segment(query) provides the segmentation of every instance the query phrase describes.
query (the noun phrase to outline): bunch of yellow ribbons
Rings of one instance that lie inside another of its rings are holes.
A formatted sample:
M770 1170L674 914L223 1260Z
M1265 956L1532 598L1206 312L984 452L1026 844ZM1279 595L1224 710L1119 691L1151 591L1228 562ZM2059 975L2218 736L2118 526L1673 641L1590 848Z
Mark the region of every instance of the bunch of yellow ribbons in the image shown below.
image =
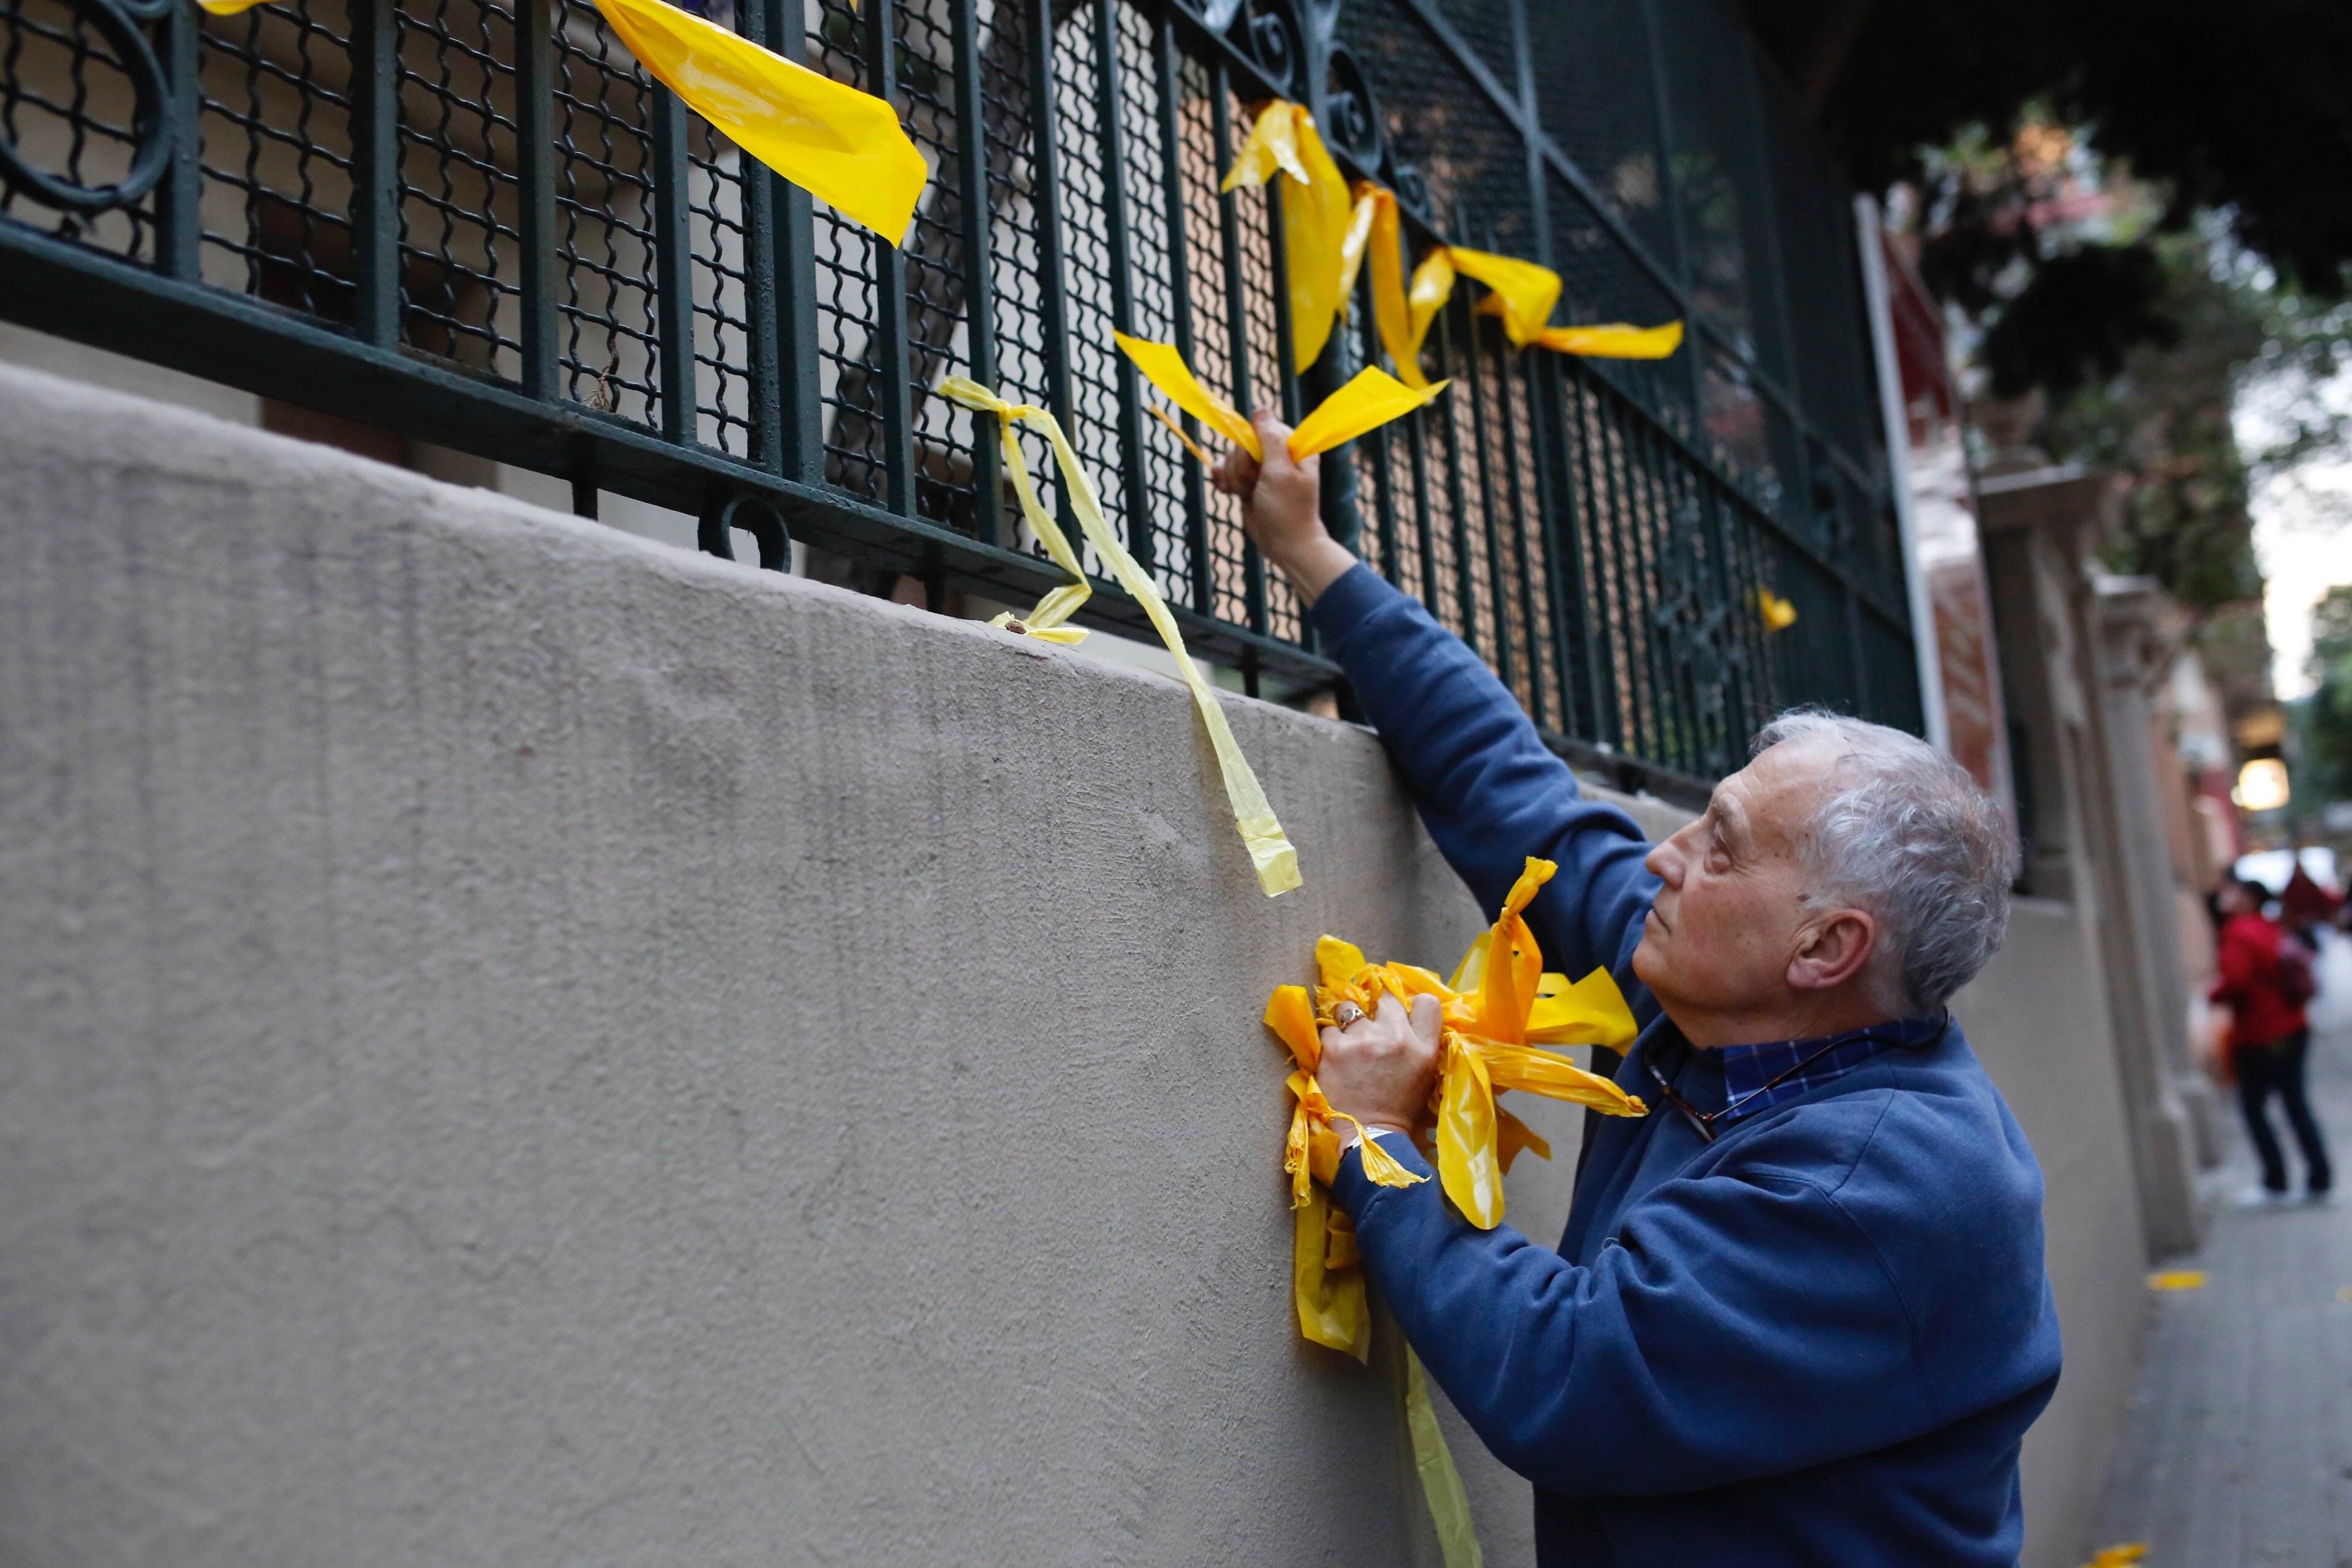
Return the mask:
M1286 1082L1295 1104L1285 1152L1294 1216L1293 1294L1300 1331L1306 1338L1365 1360L1370 1341L1368 1306L1354 1229L1324 1190L1337 1175L1339 1150L1334 1121L1354 1121L1330 1106L1316 1081L1321 1034L1344 1001L1370 1012L1383 994L1437 997L1444 1019L1435 1142L1442 1187L1465 1217L1484 1229L1498 1225L1504 1209L1501 1178L1523 1148L1549 1158L1549 1143L1494 1100L1496 1091L1516 1089L1630 1117L1646 1113L1642 1100L1538 1046L1584 1043L1622 1050L1636 1036L1635 1022L1611 975L1600 968L1572 984L1563 974L1543 973L1541 952L1524 919L1527 907L1557 869L1553 862L1529 857L1490 930L1476 939L1448 981L1410 963L1370 963L1357 946L1327 935L1316 944L1319 981L1312 994L1297 984L1276 988L1264 1019L1296 1065ZM1464 1488L1438 1426L1420 1363L1407 1348L1405 1408L1416 1466L1448 1568L1470 1568L1481 1560ZM1377 1184L1402 1187L1423 1181L1366 1136L1360 1141L1364 1173Z
M1334 1113L1315 1081L1323 1027L1344 1001L1370 1012L1383 994L1437 997L1443 1015L1441 1078L1436 1104L1436 1160L1444 1193L1473 1225L1491 1229L1505 1214L1501 1177L1523 1148L1549 1157L1549 1144L1494 1100L1499 1090L1518 1089L1622 1115L1643 1115L1643 1101L1540 1046L1591 1044L1622 1050L1635 1036L1635 1023L1612 976L1599 968L1579 982L1542 971L1542 954L1525 920L1524 910L1557 869L1552 862L1530 858L1490 930L1476 940L1449 979L1407 963L1371 963L1355 945L1327 935L1316 944L1319 981L1311 997L1302 985L1278 986L1269 1000L1264 1021L1290 1053L1296 1068L1287 1081L1296 1104L1285 1159L1296 1214L1293 1281L1301 1330L1308 1339L1362 1357L1367 1349L1363 1297L1351 1226L1318 1186L1336 1174L1339 1149ZM1366 1140L1365 1173L1381 1185L1408 1185L1422 1180Z

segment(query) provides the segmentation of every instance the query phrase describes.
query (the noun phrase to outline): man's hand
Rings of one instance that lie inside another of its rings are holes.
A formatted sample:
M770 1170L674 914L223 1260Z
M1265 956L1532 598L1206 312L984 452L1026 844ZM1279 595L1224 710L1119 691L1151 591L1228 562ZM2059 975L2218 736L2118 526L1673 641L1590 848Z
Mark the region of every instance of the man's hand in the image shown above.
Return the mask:
M1290 457L1286 444L1291 430L1263 405L1252 413L1253 423L1266 456L1263 464L1238 448L1225 455L1212 474L1217 489L1243 500L1244 528L1250 538L1310 605L1335 580L1355 563L1355 557L1329 536L1319 517L1319 455L1298 461Z
M1334 1110L1357 1118L1369 1130L1389 1130L1409 1133L1424 1117L1439 1070L1443 1010L1435 996L1415 996L1409 1009L1393 993L1381 995L1377 1011L1354 1021L1344 1029L1328 1026L1321 1031L1322 1051L1315 1079Z

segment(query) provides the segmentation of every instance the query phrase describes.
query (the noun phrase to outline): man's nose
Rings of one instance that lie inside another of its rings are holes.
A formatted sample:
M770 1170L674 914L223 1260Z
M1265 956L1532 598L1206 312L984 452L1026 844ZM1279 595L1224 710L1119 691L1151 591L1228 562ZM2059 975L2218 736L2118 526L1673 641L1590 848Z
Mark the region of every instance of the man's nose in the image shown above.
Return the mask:
M1644 860L1645 868L1671 887L1679 887L1681 873L1680 857L1673 852L1675 840L1670 838L1654 846Z

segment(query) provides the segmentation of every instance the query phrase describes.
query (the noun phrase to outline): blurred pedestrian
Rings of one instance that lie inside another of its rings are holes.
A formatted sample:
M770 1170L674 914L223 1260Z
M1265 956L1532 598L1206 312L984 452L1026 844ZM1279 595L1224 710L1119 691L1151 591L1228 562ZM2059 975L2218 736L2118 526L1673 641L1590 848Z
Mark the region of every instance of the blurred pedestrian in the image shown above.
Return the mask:
M2315 1201L2326 1197L2333 1176L2322 1133L2310 1109L2305 1083L2310 1033L2305 1007L2313 995L2313 970L2302 949L2261 911L2268 892L2254 883L2225 881L2216 901L2223 918L2218 952L2219 976L2209 995L2231 1011L2230 1058L2235 1072L2242 1110L2262 1165L2262 1184L2241 1200L2251 1205L2283 1202L2290 1189L2284 1152L2267 1118L2267 1103L2274 1094L2282 1102L2305 1163L2306 1194Z
M2318 883L2298 861L2280 897L2282 924L2315 955L2319 952L2322 941L2319 931L2333 921L2343 900Z

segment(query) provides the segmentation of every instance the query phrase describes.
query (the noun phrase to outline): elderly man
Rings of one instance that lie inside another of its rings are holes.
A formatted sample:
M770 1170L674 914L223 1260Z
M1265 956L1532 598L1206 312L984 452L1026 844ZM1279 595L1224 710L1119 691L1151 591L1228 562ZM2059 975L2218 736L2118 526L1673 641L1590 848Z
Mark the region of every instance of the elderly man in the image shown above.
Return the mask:
M1528 914L1551 968L1610 968L1643 1026L1616 1080L1654 1107L1644 1120L1604 1120L1588 1138L1566 1234L1554 1252L1506 1227L1481 1232L1449 1210L1439 1185L1373 1186L1351 1146L1335 1184L1372 1278L1431 1372L1491 1450L1536 1486L1538 1561L1566 1564L2014 1564L2021 1546L2020 1442L2056 1384L2060 1339L2044 1269L2040 1172L2021 1132L1944 1007L1999 945L2015 854L2000 816L1951 762L1900 731L1825 714L1790 713L1766 729L1750 764L1718 785L1704 816L1653 848L1622 812L1586 801L1509 694L1464 645L1328 536L1318 520L1317 465L1286 459L1283 426L1261 411L1265 468L1237 454L1220 467L1219 487L1244 499L1249 533L1297 589L1413 793L1432 837L1489 910L1532 854L1561 868ZM1325 1031L1319 1085L1411 1169L1428 1173L1409 1136L1426 1118L1439 1053L1435 1005L1386 998L1376 1014Z

